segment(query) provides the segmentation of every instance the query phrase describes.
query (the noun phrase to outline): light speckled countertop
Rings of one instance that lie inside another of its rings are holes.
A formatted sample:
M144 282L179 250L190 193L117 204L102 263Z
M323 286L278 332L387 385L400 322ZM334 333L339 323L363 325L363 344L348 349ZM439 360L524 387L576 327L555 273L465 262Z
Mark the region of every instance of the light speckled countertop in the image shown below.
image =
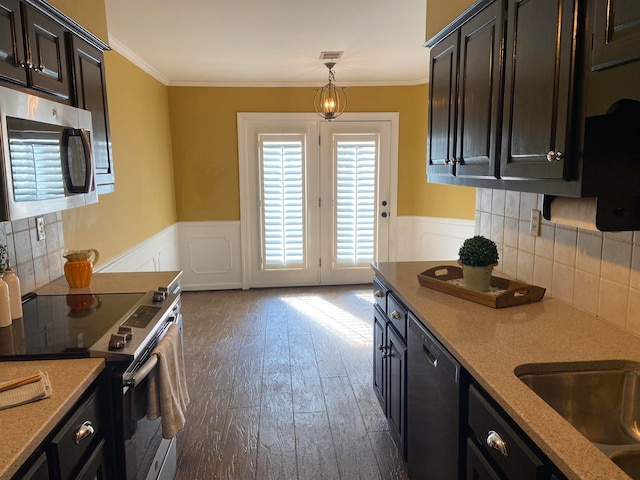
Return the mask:
M532 363L613 360L640 361L640 339L607 322L560 301L546 296L541 302L501 309L494 309L421 286L416 276L431 267L454 263L448 262L390 262L374 264L374 270L407 306L443 344L568 478L574 480L629 480L628 476L581 434L516 377L513 370L520 365Z
M91 285L88 287L71 289L65 278L61 277L46 285L37 289L36 293L40 295L92 294L125 293L145 293L149 291L154 290L161 286L169 287L179 282L182 272L180 271L159 271L155 272L97 273L92 274Z
M0 424L2 431L0 438L0 480L9 479L29 457L73 406L104 368L104 359L68 359L66 360L54 360L7 362L0 363L0 383L35 373L40 370L48 373L52 388L52 394L50 398L11 408L0 411Z

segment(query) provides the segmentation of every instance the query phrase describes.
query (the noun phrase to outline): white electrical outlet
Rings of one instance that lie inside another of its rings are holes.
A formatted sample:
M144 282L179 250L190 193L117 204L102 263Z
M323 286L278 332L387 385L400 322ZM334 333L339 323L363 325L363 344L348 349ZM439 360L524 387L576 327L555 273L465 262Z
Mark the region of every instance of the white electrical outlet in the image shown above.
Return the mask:
M535 209L531 211L530 232L530 234L534 236L540 236L540 232L541 214L540 210L535 210Z
M46 236L45 234L45 230L44 217L40 216L36 218L37 237L38 241L44 240Z

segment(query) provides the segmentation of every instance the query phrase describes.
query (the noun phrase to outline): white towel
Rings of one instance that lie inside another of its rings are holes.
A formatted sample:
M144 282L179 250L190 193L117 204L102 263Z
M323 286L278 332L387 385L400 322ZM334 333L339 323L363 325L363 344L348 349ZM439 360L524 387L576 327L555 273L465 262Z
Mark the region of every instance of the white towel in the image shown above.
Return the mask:
M184 426L186 408L189 402L183 358L181 335L179 327L173 323L168 329L165 335L156 347L152 353L158 356L158 363L149 375L148 392L148 402L147 417L152 420L161 416L162 432L163 438L169 439L174 437Z
M41 377L38 381L0 392L0 410L17 406L43 399L51 397L52 391L52 387L47 373L45 372L39 371Z

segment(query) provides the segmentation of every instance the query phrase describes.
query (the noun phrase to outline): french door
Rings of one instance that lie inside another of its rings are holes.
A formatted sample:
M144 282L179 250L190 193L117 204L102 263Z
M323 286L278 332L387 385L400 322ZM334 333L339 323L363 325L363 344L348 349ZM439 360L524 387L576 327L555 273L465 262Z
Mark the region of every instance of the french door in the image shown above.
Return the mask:
M241 233L243 249L243 287L362 283L372 281L371 261L388 261L390 221L396 216L390 187L397 143L393 141L394 127L397 133L397 115L390 120L348 120L325 122L304 114L274 114L276 118L269 118L269 114L238 114L241 187ZM243 115L258 116L253 120L244 119Z

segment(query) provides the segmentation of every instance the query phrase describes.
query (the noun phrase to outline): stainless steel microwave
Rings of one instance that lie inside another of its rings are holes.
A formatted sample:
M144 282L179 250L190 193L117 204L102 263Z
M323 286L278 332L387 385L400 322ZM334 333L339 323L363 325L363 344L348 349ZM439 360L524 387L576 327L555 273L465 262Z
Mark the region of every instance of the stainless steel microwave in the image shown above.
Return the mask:
M98 201L95 177L95 167L92 154L92 125L90 112L19 91L0 87L1 171L2 178L0 204L0 220L15 220L86 205Z

